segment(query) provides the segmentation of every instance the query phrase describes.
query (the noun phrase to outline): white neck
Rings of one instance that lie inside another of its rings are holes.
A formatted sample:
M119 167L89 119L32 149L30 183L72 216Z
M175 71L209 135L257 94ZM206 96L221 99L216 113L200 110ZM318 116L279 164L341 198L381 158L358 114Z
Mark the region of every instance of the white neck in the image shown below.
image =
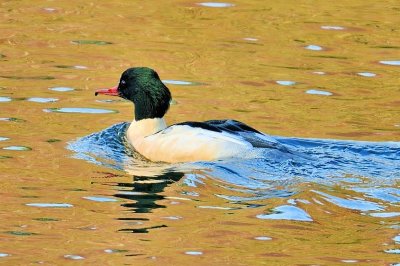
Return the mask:
M129 127L127 132L128 140L137 140L153 134L166 128L167 126L165 121L164 118L153 118L151 119L144 119L137 121L133 120Z

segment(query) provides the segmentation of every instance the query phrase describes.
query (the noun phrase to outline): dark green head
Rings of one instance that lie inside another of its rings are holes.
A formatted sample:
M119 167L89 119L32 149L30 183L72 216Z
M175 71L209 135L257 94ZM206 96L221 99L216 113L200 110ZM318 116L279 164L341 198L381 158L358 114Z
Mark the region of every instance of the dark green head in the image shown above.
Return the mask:
M169 89L164 85L155 71L146 67L136 67L134 68L130 68L123 72L117 89L119 96L131 101L135 104L135 120L137 121L149 118L162 118L168 110L171 97Z

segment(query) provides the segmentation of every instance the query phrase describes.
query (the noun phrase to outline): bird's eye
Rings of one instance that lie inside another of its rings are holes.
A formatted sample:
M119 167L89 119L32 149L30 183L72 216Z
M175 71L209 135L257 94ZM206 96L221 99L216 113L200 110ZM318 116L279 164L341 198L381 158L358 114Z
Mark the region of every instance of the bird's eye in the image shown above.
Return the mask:
M126 83L126 81L125 80L121 80L120 83L121 85L125 85Z

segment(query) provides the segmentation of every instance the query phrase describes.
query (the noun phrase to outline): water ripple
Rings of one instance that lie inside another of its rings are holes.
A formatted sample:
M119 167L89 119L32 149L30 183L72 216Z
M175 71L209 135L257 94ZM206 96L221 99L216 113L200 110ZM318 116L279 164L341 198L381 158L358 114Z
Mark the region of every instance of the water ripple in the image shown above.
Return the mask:
M311 89L306 91L307 94L320 95L325 96L329 96L334 95L331 92L319 90Z
M33 207L46 208L69 208L74 206L72 204L62 203L28 203L25 205Z
M308 45L304 47L305 49L315 51L321 51L324 49L320 46L316 45Z
M235 6L235 5L231 3L221 2L200 2L202 3L198 3L198 5L207 7L222 8L227 7L231 7Z
M70 108L66 107L68 108L51 108L43 109L44 112L66 113L75 113L94 114L100 114L113 113L117 113L117 111L113 110L106 109L92 108Z
M130 123L120 123L98 132L68 143L67 148L75 152L72 157L114 169L121 170L140 178L154 177L154 179L139 179L128 186L138 188L132 191L122 191L114 196L133 200L137 203L127 204L138 212L149 212L149 206L156 209L161 205L148 203L149 199L154 202L165 197L157 194L148 194L147 187L161 192L166 186L183 178L182 184L191 190L180 193L188 200L199 195L197 188L207 185L210 178L223 190L213 195L231 203L227 206L210 204L199 204L198 208L230 210L264 206L263 202L248 203L254 201L264 201L271 198L290 198L301 191L299 184L306 183L314 183L326 186L340 186L361 196L356 197L336 195L321 189L311 191L322 198L313 200L319 204L325 204L325 201L343 208L363 212L374 217L390 216L395 214L383 214L388 204L398 204L400 200L400 189L391 186L400 176L400 142L375 142L293 138L274 136L265 136L270 141L275 141L278 148L256 148L252 154L246 154L241 157L209 162L199 162L179 164L156 163L148 161L130 147L124 135ZM296 205L311 203L301 199L291 198L288 202L293 205L285 205L276 208L273 214L260 214L259 218L290 217L293 212L299 219L308 220L312 219ZM240 204L240 207L231 207L231 204ZM370 201L363 198L372 198Z
M385 65L400 66L400 60L382 60L384 61L380 61L378 62Z
M309 222L313 221L313 220L308 213L301 209L297 207L289 205L283 205L277 207L272 210L273 213L269 214L260 214L256 216L257 218L262 219L283 220L305 221Z

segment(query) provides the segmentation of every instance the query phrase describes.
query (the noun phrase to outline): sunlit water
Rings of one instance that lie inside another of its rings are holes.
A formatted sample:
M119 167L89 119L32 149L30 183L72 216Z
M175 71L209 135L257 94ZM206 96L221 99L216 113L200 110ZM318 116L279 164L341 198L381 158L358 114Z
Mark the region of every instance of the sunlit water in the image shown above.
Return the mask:
M230 193L215 195L236 202L248 202L276 197L289 197L299 192L298 183L312 182L332 186L340 185L344 188L358 192L366 198L351 199L337 197L317 191L312 192L319 194L332 203L342 207L362 211L385 211L385 203L396 204L400 202L400 189L390 187L399 179L400 165L400 142L370 142L291 138L283 137L273 137L283 147L273 148L254 148L252 153L235 158L231 158L214 162L202 162L175 164L169 164L155 163L148 161L130 147L125 138L125 132L129 123L121 123L70 143L67 147L75 152L74 158L84 159L90 162L130 173L136 176L157 178L180 172L188 178L182 182L192 188L202 183L205 175L221 182ZM292 219L282 214L281 219ZM194 169L200 172L193 175ZM280 185L280 189L274 188ZM375 200L371 202L368 198Z
M0 5L1 38L0 43L0 170L1 186L0 265L68 265L72 264L109 265L399 265L400 242L399 142L400 138L399 51L399 3L395 1L336 1L329 4L323 1L244 1L222 2L180 1L95 1L76 3L69 1L4 1ZM131 103L118 98L94 97L94 89L115 86L123 70L132 66L148 66L154 68L172 92L173 100L166 118L169 123L223 119L239 120L271 136L280 145L278 149L258 149L241 157L212 162L176 164L152 163L133 151L124 140L124 132L133 112Z

